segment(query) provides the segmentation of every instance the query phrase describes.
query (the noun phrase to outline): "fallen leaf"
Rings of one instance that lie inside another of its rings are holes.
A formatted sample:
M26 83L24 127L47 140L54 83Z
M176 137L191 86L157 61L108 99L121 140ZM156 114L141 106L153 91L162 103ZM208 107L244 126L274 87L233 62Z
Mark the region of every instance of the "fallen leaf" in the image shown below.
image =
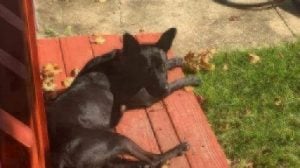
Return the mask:
M231 21L239 21L240 19L240 17L238 16L233 15L229 17L228 20Z
M65 78L62 82L62 85L66 88L67 88L71 85L75 78L73 77L69 77Z
M43 78L42 82L43 81L45 83L54 83L54 77L46 77L48 78Z
M227 161L227 163L230 167L232 163L232 161L230 159L226 159Z
M170 166L170 161L168 160L160 167L163 168L169 168Z
M260 62L261 62L261 60L260 56L259 56L255 54L249 53L248 58L249 58L249 62L252 64L256 64Z
M210 71L216 70L215 69L215 64L213 64L207 63L209 64L205 63L201 63L203 64L200 64L200 67L205 70Z
M193 92L194 90L195 89L191 86L186 86L185 85L184 90L188 92Z
M224 64L223 66L223 70L226 71L228 70L228 64Z
M139 31L141 33L145 31L143 28L140 28Z
M54 82L42 82L42 89L45 91L55 91L56 85Z
M251 110L247 108L245 110L245 115L248 116L251 114Z
M71 73L71 77L76 77L79 73L80 72L79 68L76 68L72 70Z
M195 55L195 53L194 53L190 51L189 51L184 58L185 66L188 70L195 73L196 72L200 70L198 63L199 62Z
M246 164L246 168L253 168L254 166L253 162L249 162Z
M204 97L203 97L199 95L195 94L197 100L199 104L203 104L205 100Z
M282 100L278 97L277 96L274 100L274 104L277 106L283 105L282 104Z
M201 69L209 71L211 71L215 69L215 65L209 62L212 60L214 53L216 53L216 49L201 49L198 54L196 54L190 51L184 58L185 62L185 67L186 65L187 69L193 72L196 72L200 70Z
M48 63L46 64L42 67L42 73L41 71L43 78L52 77L53 77L61 72L62 72L62 71L57 64Z
M104 44L106 40L104 36L100 34L94 34L91 41L93 43L100 44Z

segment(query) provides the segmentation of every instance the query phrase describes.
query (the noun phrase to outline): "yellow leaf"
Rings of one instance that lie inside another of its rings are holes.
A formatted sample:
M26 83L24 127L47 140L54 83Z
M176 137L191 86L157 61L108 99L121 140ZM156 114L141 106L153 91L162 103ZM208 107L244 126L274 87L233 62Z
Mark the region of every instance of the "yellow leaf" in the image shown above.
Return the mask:
M71 73L71 77L76 77L79 73L80 72L79 68L76 68L72 70Z
M276 97L274 101L274 103L277 107L278 106L282 105L282 100L278 97Z
M91 38L93 38L92 42L98 44L104 44L106 40L105 37L100 34L94 34L94 37Z
M165 164L164 162L164 164L160 167L163 168L169 168L170 166L170 161L168 159Z
M193 92L194 90L195 89L191 86L186 86L185 85L184 90L188 92Z
M69 77L65 78L62 82L63 86L66 88L67 88L71 85L75 78L73 77Z
M261 60L260 56L254 55L256 54L249 53L248 58L249 58L249 62L252 64L256 64L260 62L261 62Z
M226 71L228 70L228 64L224 64L223 66L223 70Z
M48 63L46 64L42 67L42 75L44 78L49 77L53 77L61 72L62 72L62 71L57 64Z
M43 82L42 85L42 89L45 91L55 91L56 85L54 82Z

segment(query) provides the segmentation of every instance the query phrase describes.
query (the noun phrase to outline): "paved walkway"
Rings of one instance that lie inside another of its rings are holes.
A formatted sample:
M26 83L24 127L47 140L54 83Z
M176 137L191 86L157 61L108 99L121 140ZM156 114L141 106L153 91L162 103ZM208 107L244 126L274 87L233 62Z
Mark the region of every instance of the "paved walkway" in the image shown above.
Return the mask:
M178 55L184 55L190 50L197 50L208 47L229 48L261 46L277 43L283 41L289 41L300 35L300 7L296 8L294 4L289 0L280 5L279 7L261 10L243 10L225 6L216 2L218 0L106 0L106 2L95 2L95 0L37 0L37 7L39 22L39 36L43 36L45 31L49 29L60 35L69 34L89 34L97 32L107 34L120 34L126 31L133 33L137 33L141 30L148 32L161 32L170 27L178 27L178 35L175 41L173 48ZM260 0L250 0L254 2Z

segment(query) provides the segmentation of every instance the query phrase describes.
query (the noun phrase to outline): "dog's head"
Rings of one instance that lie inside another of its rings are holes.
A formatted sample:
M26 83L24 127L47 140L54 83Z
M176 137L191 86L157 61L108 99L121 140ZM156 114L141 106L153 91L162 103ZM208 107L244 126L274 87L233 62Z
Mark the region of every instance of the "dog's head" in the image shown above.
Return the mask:
M168 87L167 82L167 53L171 46L174 38L176 34L176 28L171 28L164 32L157 43L153 44L144 44L140 45L136 39L131 35L127 33L123 35L123 50L125 58L128 71L133 81L138 82L137 84L146 88L147 91L153 96L160 96L166 92Z

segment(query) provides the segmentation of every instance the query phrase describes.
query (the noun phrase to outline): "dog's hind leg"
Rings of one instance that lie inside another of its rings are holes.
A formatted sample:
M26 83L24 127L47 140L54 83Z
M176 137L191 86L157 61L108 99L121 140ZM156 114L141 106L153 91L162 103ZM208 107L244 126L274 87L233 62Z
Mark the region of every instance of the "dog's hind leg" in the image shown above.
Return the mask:
M140 161L142 161L141 164L145 166L144 162L146 162L151 167L156 167L164 163L168 160L174 157L179 156L185 153L188 149L188 144L186 143L182 143L178 145L166 152L161 154L156 154L148 152L144 150L131 140L128 138L119 134L115 133L113 134L118 136L114 138L114 144L115 148L114 150L115 152L117 148L116 156L120 154L129 154L135 157Z
M184 62L183 58L177 57L173 58L172 58L167 61L167 69L169 70L176 67L182 67L183 66L183 62Z

